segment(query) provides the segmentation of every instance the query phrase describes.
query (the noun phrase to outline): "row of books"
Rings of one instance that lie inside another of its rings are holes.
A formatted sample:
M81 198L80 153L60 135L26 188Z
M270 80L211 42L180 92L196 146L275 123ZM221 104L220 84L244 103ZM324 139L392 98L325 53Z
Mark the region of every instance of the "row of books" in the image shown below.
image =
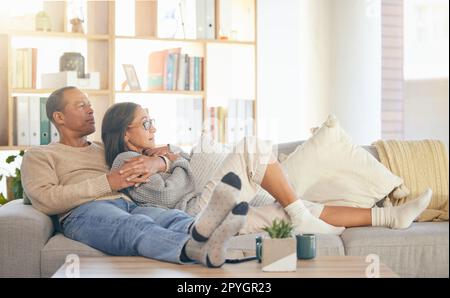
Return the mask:
M37 48L16 48L13 53L13 58L12 65L13 69L12 84L14 88L36 88L36 80L37 58Z
M149 90L168 90L191 91L199 91L203 90L203 72L204 58L190 56L181 53L181 48L175 48L173 49L167 49L162 51L152 52L149 57L148 74L148 84Z
M254 100L229 99L228 103L228 107L219 106L215 107L208 107L207 124L207 130L214 139L221 143L235 144L236 143L246 136L250 136L254 135L254 117L253 106Z
M18 96L14 98L15 117L16 115L14 130L14 134L15 138L14 143L20 146L37 145L45 145L51 142L57 142L59 139L59 135L54 125L49 120L46 114L46 103L47 99L46 97L26 96Z

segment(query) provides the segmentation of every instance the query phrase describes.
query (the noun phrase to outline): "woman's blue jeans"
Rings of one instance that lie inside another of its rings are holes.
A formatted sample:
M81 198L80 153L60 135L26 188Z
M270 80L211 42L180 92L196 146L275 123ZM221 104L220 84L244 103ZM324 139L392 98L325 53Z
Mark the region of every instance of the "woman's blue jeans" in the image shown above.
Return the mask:
M189 229L194 219L182 211L174 209L164 209L152 207L139 207L134 203L121 198L113 200L102 200L86 203L74 209L71 213L63 222L62 227L64 235L69 238L83 243L111 255L128 256L142 256L168 262L181 263L180 257L183 247L189 238Z

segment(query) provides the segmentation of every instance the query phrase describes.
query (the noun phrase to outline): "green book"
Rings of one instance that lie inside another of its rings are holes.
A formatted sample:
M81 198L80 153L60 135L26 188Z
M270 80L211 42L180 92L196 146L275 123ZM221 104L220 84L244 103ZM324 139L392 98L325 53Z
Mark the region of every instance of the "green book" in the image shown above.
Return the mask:
M40 101L40 145L46 145L50 143L50 122L46 114L46 104L47 98L41 96Z

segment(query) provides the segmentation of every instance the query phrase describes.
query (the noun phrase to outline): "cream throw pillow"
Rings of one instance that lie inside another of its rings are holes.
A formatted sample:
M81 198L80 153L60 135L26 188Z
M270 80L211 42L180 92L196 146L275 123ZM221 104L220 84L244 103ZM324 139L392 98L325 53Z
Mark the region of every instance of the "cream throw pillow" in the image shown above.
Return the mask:
M352 144L351 139L340 126L336 118L332 114L319 129L315 131L313 136L301 145L282 162L282 166L298 196L309 201L330 205L371 208L380 200L384 198L395 188L404 183L401 178L393 174L374 157L363 148Z

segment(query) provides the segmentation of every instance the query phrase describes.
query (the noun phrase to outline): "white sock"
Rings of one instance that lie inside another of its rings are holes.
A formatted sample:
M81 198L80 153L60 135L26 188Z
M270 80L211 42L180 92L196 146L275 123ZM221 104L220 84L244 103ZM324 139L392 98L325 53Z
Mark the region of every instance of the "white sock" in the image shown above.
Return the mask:
M388 227L394 229L404 229L409 227L412 223L428 206L431 200L432 196L432 189L428 189L414 200L408 202L399 206L391 207L378 208L376 207L371 209L372 217L372 226L379 226Z
M294 226L294 230L295 234L331 234L340 235L345 229L345 227L336 227L329 224L325 222L320 219L313 216L300 199L297 200L284 208L287 213L290 217L291 221Z

